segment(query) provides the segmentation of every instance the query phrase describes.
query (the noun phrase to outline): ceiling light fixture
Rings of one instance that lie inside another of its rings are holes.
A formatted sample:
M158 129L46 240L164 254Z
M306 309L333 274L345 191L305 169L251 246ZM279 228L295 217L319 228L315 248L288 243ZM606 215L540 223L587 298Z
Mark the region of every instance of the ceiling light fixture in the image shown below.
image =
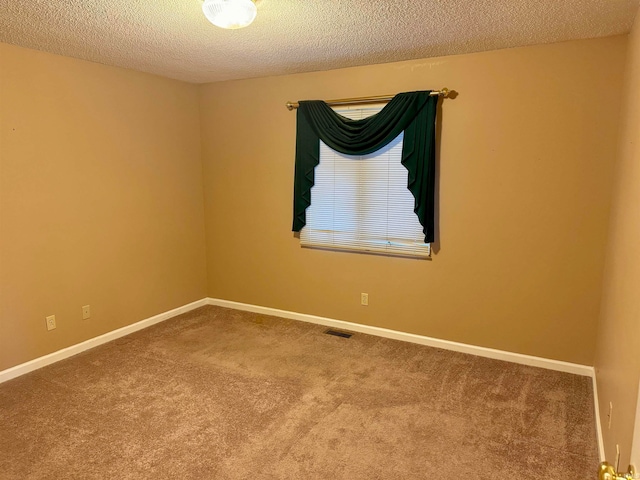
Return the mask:
M227 29L237 29L245 27L253 22L257 13L257 9L254 0L205 0L202 7L204 15L213 24L219 27Z

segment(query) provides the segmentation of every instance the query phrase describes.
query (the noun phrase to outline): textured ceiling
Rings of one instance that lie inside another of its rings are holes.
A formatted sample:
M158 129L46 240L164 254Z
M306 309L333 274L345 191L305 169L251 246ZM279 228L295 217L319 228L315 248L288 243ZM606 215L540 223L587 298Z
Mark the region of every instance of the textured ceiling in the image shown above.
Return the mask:
M250 27L234 31L222 30L208 23L202 13L200 0L0 0L0 41L106 64L124 67L196 83L330 69L342 67L489 50L511 47L628 33L638 8L638 0L300 0L258 0L258 17Z

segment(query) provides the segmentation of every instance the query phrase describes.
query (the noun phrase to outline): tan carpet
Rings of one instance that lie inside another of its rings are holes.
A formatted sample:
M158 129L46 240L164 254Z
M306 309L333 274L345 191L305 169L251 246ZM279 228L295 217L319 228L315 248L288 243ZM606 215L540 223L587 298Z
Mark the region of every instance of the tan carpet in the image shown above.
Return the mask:
M205 307L114 342L0 385L0 479L349 479L552 479L580 480L595 478L597 457L591 379L358 334L348 340L323 334L325 327L216 307Z

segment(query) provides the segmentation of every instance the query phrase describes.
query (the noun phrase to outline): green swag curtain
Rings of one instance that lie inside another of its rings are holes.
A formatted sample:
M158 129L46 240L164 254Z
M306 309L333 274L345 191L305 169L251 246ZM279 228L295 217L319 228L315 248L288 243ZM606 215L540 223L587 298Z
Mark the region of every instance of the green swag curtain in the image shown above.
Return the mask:
M338 114L323 101L300 101L297 115L297 130L294 184L294 210L293 231L298 232L306 225L306 209L311 203L311 189L314 184L314 169L319 164L320 140L336 151L351 155L366 155L384 147L404 131L402 163L408 170L408 187L415 199L414 211L423 227L426 243L434 242L435 142L435 125L438 96L431 96L429 91L399 93L377 114L361 120L350 120Z

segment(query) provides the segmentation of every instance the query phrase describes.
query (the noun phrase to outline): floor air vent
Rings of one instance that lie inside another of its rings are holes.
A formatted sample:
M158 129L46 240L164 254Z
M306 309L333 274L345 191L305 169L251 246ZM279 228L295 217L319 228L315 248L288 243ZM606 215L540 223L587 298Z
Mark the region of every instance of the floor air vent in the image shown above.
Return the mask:
M348 333L340 331L330 329L323 332L326 334L344 338L349 338L353 335L350 333Z

